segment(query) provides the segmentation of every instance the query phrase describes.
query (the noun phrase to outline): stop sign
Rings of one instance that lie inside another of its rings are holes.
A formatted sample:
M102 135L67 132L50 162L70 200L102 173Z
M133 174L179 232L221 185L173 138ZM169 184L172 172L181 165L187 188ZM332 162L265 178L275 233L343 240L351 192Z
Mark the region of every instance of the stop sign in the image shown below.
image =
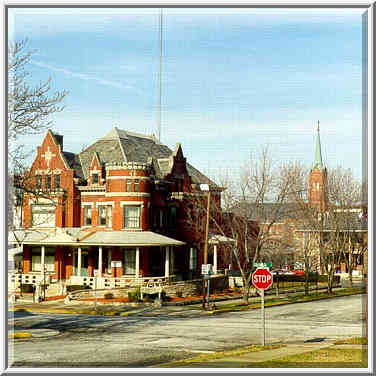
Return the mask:
M260 268L258 268L252 275L252 284L257 288L263 290L267 289L272 285L273 281L273 276L268 269Z

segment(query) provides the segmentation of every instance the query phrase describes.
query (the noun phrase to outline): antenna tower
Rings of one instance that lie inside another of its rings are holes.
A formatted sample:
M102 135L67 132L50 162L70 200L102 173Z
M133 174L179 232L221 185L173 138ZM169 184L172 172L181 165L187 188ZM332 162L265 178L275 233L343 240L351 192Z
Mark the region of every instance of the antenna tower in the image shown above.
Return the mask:
M160 144L161 138L161 132L162 110L162 68L163 46L163 19L162 8L160 9L159 26L159 35L160 49L159 70L159 93L158 114L158 140Z

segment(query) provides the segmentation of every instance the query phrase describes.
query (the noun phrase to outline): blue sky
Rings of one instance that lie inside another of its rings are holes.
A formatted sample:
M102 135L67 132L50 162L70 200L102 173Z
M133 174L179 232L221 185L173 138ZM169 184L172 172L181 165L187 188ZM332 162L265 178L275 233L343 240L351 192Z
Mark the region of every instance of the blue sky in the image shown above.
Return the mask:
M313 162L315 126L320 119L323 156L328 167L340 165L351 168L356 176L361 177L362 61L362 9L182 9L164 9L164 48L162 90L162 142L173 148L176 142L181 142L185 155L192 164L213 177L231 169L235 175L240 166L263 145L268 145L275 161L300 160L308 166ZM34 82L52 77L54 90L68 90L69 94L65 101L65 110L54 117L54 130L64 135L64 146L67 151L77 152L107 133L114 127L147 134L157 133L158 75L159 66L158 9L77 9L9 9L9 37L16 39L28 38L30 48L36 50L30 68ZM43 135L28 138L28 145L33 148L41 142Z

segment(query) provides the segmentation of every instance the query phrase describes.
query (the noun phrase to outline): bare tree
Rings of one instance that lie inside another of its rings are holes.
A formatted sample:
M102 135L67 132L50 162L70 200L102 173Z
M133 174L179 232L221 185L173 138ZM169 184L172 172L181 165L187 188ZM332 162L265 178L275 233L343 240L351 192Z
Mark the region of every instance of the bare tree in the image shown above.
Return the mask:
M363 244L363 235L365 230L363 219L363 213L361 205L362 186L354 177L350 169L344 169L340 166L335 169L328 172L328 182L329 207L323 218L325 242L324 245L324 258L328 275L328 289L331 293L332 288L334 269L340 265L344 260L348 268L350 283L352 286L352 269L356 260L355 255L355 250L361 254L365 252L365 248Z
M33 51L27 49L27 40L22 40L14 43L10 42L8 48L8 136L11 141L17 139L21 136L32 134L37 134L51 126L52 122L49 118L51 114L62 111L64 108L59 105L68 93L66 91L51 93L51 77L47 81L41 82L34 87L28 82L28 78L31 74L28 70L28 66L31 61Z
M351 268L349 261L349 254L353 248L359 250L359 232L362 233L361 227L360 210L360 202L361 186L352 175L351 171L339 167L328 172L328 188L327 186L329 206L324 211L317 207L310 207L306 200L295 195L298 216L297 227L299 231L303 235L300 239L300 255L304 260L307 281L309 271L316 266L320 267L321 271L327 274L328 278L328 293L332 292L335 273L342 262L347 262L349 271ZM308 293L308 285L306 282L306 292Z
M25 146L22 142L22 138L28 135L41 133L52 125L52 121L49 116L64 109L60 104L67 95L66 91L51 93L51 78L48 79L33 86L29 81L31 75L29 67L34 51L29 49L27 40L12 42L8 43L8 147L9 177L13 176L16 178L9 178L9 187L13 181L16 185L17 194L23 196L22 190L26 190L30 192L32 186L28 178L25 178L28 168L25 162L29 154L26 150ZM10 211L13 213L13 198L10 199L8 206ZM9 218L9 227L12 227L12 214ZM34 190L34 194L38 193Z
M243 281L243 299L248 302L249 294L249 282L251 274L255 269L253 265L257 261L263 261L270 256L270 244L275 241L276 237L273 231L281 221L285 220L289 209L290 191L294 186L296 177L290 170L287 165L276 166L265 146L258 155L253 156L241 167L238 181L230 180L228 175L222 180L221 185L227 188L223 193L224 212L221 218L221 222L217 223L217 230L224 235L233 238L236 242L231 251L235 257L236 262ZM283 242L284 249L288 249L288 242ZM278 244L282 244L280 238Z

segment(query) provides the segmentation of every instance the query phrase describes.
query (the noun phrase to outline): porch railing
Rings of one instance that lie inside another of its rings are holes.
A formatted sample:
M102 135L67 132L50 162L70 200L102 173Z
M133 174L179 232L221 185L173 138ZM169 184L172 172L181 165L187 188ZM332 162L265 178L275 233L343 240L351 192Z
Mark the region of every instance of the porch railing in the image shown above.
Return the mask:
M38 274L30 274L12 273L8 273L8 290L14 291L15 290L20 288L21 284L30 284L35 286L40 284L44 281L47 285L49 283L50 279L49 275L45 275L45 276Z
M142 277L138 278L132 277L97 277L97 281L95 281L95 277L81 276L71 276L68 282L69 285L75 285L88 286L94 290L96 282L96 289L106 289L128 287L136 287L145 285L150 284L165 284L173 280L173 276L167 277Z

